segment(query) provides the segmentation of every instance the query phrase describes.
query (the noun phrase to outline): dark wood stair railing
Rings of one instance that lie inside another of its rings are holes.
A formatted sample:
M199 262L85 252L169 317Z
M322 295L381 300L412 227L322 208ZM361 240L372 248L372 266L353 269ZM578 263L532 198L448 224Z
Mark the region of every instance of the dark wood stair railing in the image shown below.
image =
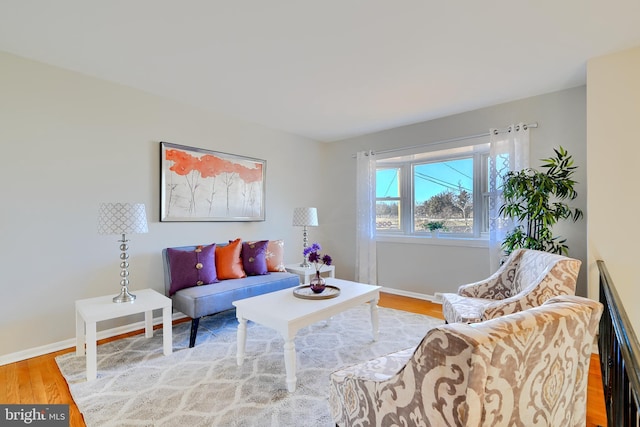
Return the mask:
M603 260L597 261L600 280L600 301L604 306L604 311L601 317L598 344L608 425L613 427L640 426L639 398L640 388L640 349L637 338Z

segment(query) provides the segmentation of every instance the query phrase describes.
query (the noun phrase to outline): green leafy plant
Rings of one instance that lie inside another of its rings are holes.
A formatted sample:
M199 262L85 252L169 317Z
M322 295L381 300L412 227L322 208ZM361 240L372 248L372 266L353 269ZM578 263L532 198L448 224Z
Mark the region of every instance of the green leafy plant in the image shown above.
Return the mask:
M542 159L541 167L547 170L541 172L531 168L508 172L505 177L503 187L504 203L498 212L502 215L516 220L520 223L515 229L508 233L501 246L508 255L515 249L524 248L540 250L560 254L568 254L568 248L565 239L553 236L552 228L558 221L570 218L575 222L583 217L583 212L577 208L570 207L564 200L574 200L578 195L574 188L576 182L572 178L576 168L573 164L573 159L561 145L558 149L554 149L555 156L547 159Z
M427 222L423 223L423 227L431 231L441 230L445 230L446 229L444 221L429 221L431 222Z

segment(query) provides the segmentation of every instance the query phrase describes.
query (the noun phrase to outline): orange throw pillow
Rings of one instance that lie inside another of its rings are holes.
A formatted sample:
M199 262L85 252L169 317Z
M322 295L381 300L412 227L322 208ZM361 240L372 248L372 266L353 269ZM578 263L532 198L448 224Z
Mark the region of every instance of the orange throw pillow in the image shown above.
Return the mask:
M239 238L224 246L216 246L215 255L217 275L219 280L234 279L246 277L243 267L242 260L240 256L242 248L242 240Z

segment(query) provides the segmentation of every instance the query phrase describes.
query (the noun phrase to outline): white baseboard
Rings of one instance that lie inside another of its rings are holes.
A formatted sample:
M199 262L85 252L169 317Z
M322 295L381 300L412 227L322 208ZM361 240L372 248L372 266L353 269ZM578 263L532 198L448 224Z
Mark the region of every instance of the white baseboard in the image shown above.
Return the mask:
M0 356L0 366L21 361L46 354L70 348L75 348L76 344L76 337L57 342ZM97 339L99 340L146 328L144 320L136 323L97 332ZM177 312L172 314L172 320L179 320L188 316ZM153 325L162 324L162 317L153 318Z
M419 293L401 290L396 289L392 288L382 287L381 292L382 292L419 299L430 301L434 303L441 303L441 294L437 293L434 295L423 294Z

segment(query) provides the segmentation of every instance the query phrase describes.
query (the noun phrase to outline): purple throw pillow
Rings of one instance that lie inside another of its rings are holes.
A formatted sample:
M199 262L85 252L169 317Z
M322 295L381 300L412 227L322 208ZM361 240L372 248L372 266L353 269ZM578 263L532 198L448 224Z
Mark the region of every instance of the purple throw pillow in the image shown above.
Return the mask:
M167 248L171 281L169 294L172 295L181 289L219 282L216 271L215 258L215 243L207 246L199 246L194 250L183 250L171 248Z
M243 267L245 272L248 276L257 275L264 275L269 274L267 267L266 254L267 250L268 240L263 241L251 242L243 242L241 255L243 262Z

